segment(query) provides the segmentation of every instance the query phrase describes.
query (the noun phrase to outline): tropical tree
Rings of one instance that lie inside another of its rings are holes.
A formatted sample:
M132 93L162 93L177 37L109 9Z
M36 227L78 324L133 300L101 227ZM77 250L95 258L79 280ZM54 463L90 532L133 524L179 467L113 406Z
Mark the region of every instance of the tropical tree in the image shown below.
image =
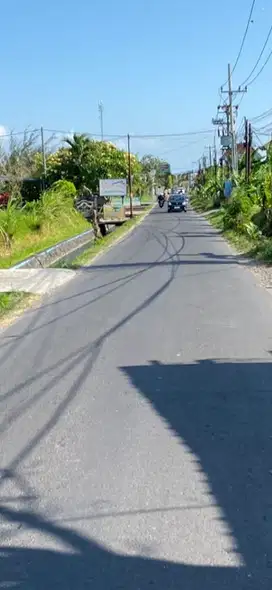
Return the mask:
M99 183L99 179L108 178L124 178L128 176L128 154L124 151L119 149L113 144L109 142L94 141L85 135L80 135L76 134L71 138L65 140L66 145L58 150L53 154L47 155L47 170L48 178L50 182L65 178L72 181L78 189L86 187L95 192L98 190ZM135 155L131 154L131 171L135 185L140 182L141 172L141 166L139 160Z
M155 157L150 154L147 154L141 159L142 173L146 180L147 185L152 184L152 173L154 173L154 180L157 185L167 187L167 181L169 174L170 176L171 171L169 163L159 158Z

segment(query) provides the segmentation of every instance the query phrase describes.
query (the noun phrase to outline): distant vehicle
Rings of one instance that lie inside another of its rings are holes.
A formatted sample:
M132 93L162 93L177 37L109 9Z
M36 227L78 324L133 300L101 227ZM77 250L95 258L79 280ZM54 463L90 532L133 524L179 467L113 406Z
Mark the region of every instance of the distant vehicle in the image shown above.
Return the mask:
M163 194L160 194L158 197L158 203L160 208L163 208L165 202L165 198Z
M172 194L168 202L168 211L169 213L173 211L182 211L187 212L187 202L185 196L181 194L174 194L173 196Z

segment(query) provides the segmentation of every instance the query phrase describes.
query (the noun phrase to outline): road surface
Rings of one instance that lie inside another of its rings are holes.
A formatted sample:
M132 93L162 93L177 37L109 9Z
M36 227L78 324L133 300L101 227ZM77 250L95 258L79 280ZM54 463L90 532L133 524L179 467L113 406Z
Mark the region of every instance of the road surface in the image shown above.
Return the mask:
M272 590L272 358L272 296L257 284L251 271L242 266L222 239L203 218L192 212L171 214L156 208L137 229L69 283L1 335L0 363L1 367L1 551L0 587L27 590L105 590L169 590Z

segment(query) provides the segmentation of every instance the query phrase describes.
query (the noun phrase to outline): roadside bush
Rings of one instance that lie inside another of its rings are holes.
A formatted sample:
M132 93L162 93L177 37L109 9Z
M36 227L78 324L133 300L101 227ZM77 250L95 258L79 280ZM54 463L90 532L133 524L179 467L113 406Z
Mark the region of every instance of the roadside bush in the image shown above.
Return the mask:
M0 209L0 238L2 242L4 242L5 246L9 247L14 236L18 225L20 212L17 206L16 202L11 199L8 202L6 209Z
M55 192L64 199L75 199L77 192L75 186L72 181L62 180L58 180L60 181L57 181L51 186L50 190Z
M76 189L72 182L66 181L56 181L50 189L43 193L41 200L42 214L44 221L48 222L53 221L57 218L70 217L75 213L74 206L74 201L76 194Z
M225 206L225 211L223 217L223 226L224 230L233 230L239 233L247 233L247 225L251 222L251 218L253 213L253 204L250 200L247 195L245 195L241 188L238 188L233 190L233 195L230 200Z

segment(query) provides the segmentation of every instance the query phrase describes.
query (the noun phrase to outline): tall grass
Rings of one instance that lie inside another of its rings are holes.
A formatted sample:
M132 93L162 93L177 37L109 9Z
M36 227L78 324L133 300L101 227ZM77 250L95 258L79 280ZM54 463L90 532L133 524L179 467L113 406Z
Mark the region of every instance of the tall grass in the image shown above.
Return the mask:
M6 268L30 255L89 228L89 224L80 213L75 210L74 205L74 197L75 189L72 183L68 183L60 181L42 195L40 201L29 203L22 208L15 200L10 200L6 209L0 210L0 267ZM67 190L67 184L71 186Z

